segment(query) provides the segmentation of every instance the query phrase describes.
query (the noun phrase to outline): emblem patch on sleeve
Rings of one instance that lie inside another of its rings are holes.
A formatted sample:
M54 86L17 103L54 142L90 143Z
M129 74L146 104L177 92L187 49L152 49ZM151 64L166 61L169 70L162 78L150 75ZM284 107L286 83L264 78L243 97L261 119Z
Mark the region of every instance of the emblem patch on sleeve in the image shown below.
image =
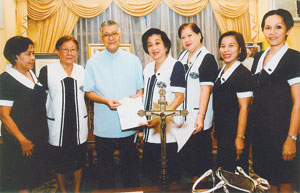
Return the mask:
M193 79L198 79L199 77L199 73L195 72L192 72L188 75Z

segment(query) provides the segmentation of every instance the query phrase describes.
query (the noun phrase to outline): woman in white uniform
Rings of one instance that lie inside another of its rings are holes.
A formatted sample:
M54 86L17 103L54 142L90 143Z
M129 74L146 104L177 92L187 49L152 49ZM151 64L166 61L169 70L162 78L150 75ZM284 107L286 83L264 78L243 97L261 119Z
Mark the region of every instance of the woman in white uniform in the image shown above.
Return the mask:
M84 72L84 68L74 63L77 56L78 46L78 42L74 37L68 36L63 36L56 42L56 49L61 62L47 65L41 69L39 77L40 81L48 92L47 105L47 112L49 131L49 142L51 146L50 150L50 163L56 175L60 189L62 193L66 192L65 181L65 173L74 173L74 183L75 185L74 192L79 192L82 173L82 169L85 163L86 144L88 131L87 120L87 112L85 104L83 88Z
M213 113L212 108L212 99L211 92L218 73L218 65L213 55L202 45L203 39L202 33L198 26L194 23L185 23L180 26L178 30L178 35L181 41L182 46L186 49L180 55L178 59L180 61L184 64L186 71L185 78L187 85L185 96L184 106L189 112L185 123L182 128L188 130L186 131L194 130L192 135L179 153L181 163L187 174L196 177L203 173L212 167L212 142L211 137Z
M145 110L153 110L152 104L158 102L160 88L165 88L166 92L166 99L168 103L168 109L179 109L180 104L183 102L186 83L184 77L184 67L181 62L178 61L168 54L171 46L171 42L165 33L159 29L151 28L143 34L142 40L144 51L151 56L154 61L146 65L143 73L145 82L144 89L145 90L144 97ZM158 183L159 179L161 147L160 133L158 129L159 125L150 120L151 117L147 117L148 121L148 126L144 131L144 142L145 140L143 158L144 168L146 173L154 183ZM178 180L179 176L177 161L177 143L173 132L176 128L176 123L169 123L166 130L167 150L167 159L169 179L170 182Z

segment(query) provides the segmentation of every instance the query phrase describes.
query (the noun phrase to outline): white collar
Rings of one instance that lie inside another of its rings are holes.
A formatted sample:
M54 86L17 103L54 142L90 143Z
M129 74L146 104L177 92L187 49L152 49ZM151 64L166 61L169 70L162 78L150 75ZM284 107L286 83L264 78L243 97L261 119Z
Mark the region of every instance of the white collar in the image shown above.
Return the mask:
M226 64L224 65L219 73L218 78L220 78L221 84L223 84L231 75L235 70L241 63L240 61L237 61L233 63L221 77L221 75L224 70L224 69L226 66Z
M161 66L156 73L157 74L157 75L162 73L163 72L167 70L164 68L169 68L170 63L171 64L174 64L177 60L173 58L169 53L167 57ZM153 73L155 73L154 70L155 72L155 61L152 63L154 64Z
M201 52L207 49L202 45L201 48L198 49L192 57L191 56L190 63L191 63L193 64L198 57L200 53ZM187 51L189 50L186 50L183 57L181 57L183 58L179 60L183 62L181 63L187 63L187 59L189 54L191 54Z
M67 73L64 69L63 64L62 66L61 62L59 62L58 65L61 71L62 75L61 79L63 79L67 77L69 77ZM74 78L75 76L76 71L75 73L76 67L74 63L73 62L73 66L72 71L70 77Z
M204 55L209 51L206 49L207 48L202 45L200 49L194 54L190 60L191 65L193 65L198 58L202 58L198 56L201 54L201 55L205 54Z
M14 68L13 68L11 64L8 64L5 71L9 74L19 82L25 86L31 89L34 89L35 84L39 84L37 85L42 86L39 82L37 78L34 73L30 70L29 71L34 81L33 83L31 80L24 76L24 75Z
M273 72L276 68L283 55L284 55L289 48L288 44L286 42L285 44L272 58L265 66L264 69L268 74L272 74ZM270 48L269 46L263 53L260 58L258 62L257 68L255 74L260 73L263 67L263 64L266 54L269 52Z

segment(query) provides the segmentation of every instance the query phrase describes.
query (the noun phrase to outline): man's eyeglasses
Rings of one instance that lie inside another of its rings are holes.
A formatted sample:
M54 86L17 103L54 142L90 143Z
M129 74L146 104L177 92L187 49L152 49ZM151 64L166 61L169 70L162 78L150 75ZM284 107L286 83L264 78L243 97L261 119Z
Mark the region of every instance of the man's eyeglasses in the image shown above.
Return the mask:
M115 32L111 33L105 33L101 36L107 39L110 37L117 38L119 34L118 32Z
M71 52L73 54L77 52L77 49L73 48L70 49L66 48L62 48L60 49L64 52L62 53L66 53L64 54Z

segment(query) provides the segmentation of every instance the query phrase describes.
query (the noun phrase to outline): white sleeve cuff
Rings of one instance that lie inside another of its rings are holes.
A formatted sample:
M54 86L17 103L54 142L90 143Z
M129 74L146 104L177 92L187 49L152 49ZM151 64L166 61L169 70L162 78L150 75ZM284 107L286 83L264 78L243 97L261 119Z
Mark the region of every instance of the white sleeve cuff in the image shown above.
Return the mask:
M83 87L83 91L86 92L94 92L96 91L92 88Z
M200 85L209 86L214 86L214 82L200 82Z
M238 92L236 93L238 98L246 98L254 96L253 95L253 91L249 91L245 92Z
M173 87L175 86L171 87L171 91L175 93L185 93L185 88L183 87Z
M14 102L15 101L4 100L0 100L0 106L7 106L12 107Z
M290 86L294 84L300 83L300 77L298 77L294 78L290 79L289 78L288 83Z

